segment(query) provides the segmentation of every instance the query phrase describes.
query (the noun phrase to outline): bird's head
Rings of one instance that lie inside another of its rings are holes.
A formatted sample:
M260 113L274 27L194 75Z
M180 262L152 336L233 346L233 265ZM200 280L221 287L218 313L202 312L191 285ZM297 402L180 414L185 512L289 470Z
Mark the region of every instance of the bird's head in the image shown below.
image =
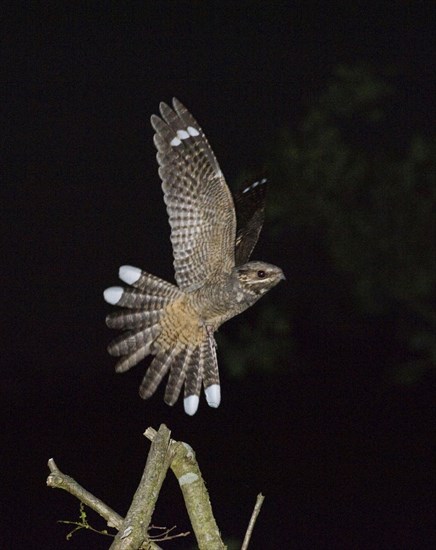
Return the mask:
M234 268L234 274L236 277L243 292L253 297L259 298L280 282L280 281L285 279L283 272L279 267L260 261L252 261Z

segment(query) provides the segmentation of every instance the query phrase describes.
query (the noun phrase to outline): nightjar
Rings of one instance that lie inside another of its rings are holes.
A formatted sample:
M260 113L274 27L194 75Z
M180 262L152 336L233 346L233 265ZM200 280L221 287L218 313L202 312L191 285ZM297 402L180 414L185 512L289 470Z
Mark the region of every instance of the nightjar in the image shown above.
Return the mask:
M139 391L141 397L147 399L154 393L164 376L169 372L164 401L173 406L184 386L184 409L190 416L197 412L202 385L209 407L219 407L221 396L214 333L224 322L248 308L284 278L282 269L268 263L249 260L263 224L266 180L262 179L247 187L233 198L213 152L202 130L194 118L178 100L174 98L172 108L164 103L159 104L161 117L152 115L151 123L155 131L154 139L160 176L171 229L171 237L177 286L132 266L122 266L119 271L119 278L130 286L124 287L110 287L103 292L106 302L124 308L108 315L105 321L109 327L124 330L108 347L109 354L120 358L116 366L116 372L125 372L150 354L155 355L141 383Z

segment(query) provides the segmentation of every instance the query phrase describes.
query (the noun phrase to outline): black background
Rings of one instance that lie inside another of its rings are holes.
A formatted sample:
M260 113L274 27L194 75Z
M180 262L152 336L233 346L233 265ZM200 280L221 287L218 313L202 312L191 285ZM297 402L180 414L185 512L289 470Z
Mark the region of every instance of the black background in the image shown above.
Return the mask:
M137 265L168 280L173 279L169 229L158 177L149 116L174 95L187 105L203 127L230 183L244 169L256 167L266 146L281 128L297 125L311 100L319 94L335 66L364 62L398 69L405 134L411 125L426 132L431 126L432 99L431 58L431 3L337 3L241 2L134 2L12 3L7 11L1 45L8 76L3 77L4 179L1 186L2 228L1 402L4 407L1 452L1 548L107 548L111 540L81 531L69 542L64 541L67 527L55 524L58 519L76 520L79 506L72 496L45 487L47 458L54 457L59 467L124 515L141 475L149 444L141 435L147 426L169 425L174 438L189 442L195 448L223 537L242 539L258 491L267 496L252 539L252 548L426 548L432 546L431 423L431 389L427 382L408 387L382 385L379 378L389 340L375 344L378 327L358 337L339 360L329 349L328 335L310 371L271 375L257 373L236 381L222 371L223 400L219 410L209 410L203 401L195 418L185 416L180 402L172 409L162 403L162 392L146 403L136 395L144 367L117 378L105 349L111 335L103 322L109 307L102 301L102 289L116 283L117 267L123 263ZM190 529L177 483L168 475L153 523ZM263 259L289 267L277 243L263 243ZM293 335L302 350L312 347L295 319ZM191 548L193 539L170 542L164 548ZM289 293L289 281L273 293ZM103 528L99 519L89 515L92 523Z

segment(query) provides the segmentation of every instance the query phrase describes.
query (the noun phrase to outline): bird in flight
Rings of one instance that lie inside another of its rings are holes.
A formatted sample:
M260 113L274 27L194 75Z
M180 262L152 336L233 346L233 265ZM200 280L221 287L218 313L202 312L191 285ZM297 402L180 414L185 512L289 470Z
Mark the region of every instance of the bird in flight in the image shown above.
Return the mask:
M140 396L145 400L153 395L165 375L169 373L164 399L168 405L174 405L184 386L184 411L191 416L198 410L200 392L203 385L208 405L215 408L220 404L221 394L214 333L224 322L237 315L252 305L284 277L281 268L264 262L248 261L263 225L266 179L256 181L233 198L213 152L199 124L184 106L174 97L172 107L164 103L160 104L160 116L151 116L160 177L171 228L171 237L177 286L132 266L122 266L119 270L119 278L130 286L109 288L104 291L105 302L124 308L108 315L106 321L107 327L124 330L108 347L109 354L120 358L115 368L117 372L125 372L150 354L155 355L139 387Z

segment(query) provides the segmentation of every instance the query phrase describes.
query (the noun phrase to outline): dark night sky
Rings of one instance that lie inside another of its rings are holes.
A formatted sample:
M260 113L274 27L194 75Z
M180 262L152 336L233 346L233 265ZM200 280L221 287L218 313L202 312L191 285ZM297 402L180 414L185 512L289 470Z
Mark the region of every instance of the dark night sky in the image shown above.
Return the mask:
M76 519L79 505L70 495L45 488L47 458L54 456L59 467L124 515L141 474L149 444L141 435L146 427L166 423L175 437L193 445L209 489L218 524L226 537L242 538L258 491L267 497L255 531L252 548L430 548L432 493L428 480L430 469L430 394L424 386L381 388L378 350L365 349L365 338L358 339L352 369L331 358L327 341L314 369L271 375L256 373L237 381L222 371L223 401L218 411L202 406L194 418L184 416L180 402L172 409L162 403L162 392L147 403L137 397L137 388L145 367L138 367L122 377L115 376L106 346L111 336L103 321L109 307L102 301L102 289L115 283L118 266L127 262L172 281L172 265L167 218L161 193L149 119L160 103L176 96L188 106L203 127L230 182L244 170L259 168L265 149L281 128L297 126L338 63L364 63L397 70L404 134L412 128L429 131L431 116L431 2L389 3L375 9L366 3L320 4L313 8L293 8L292 3L148 1L136 2L11 3L1 41L7 75L3 77L2 125L6 130L2 156L7 176L1 187L2 286L3 290L1 396L3 410L1 544L5 548L107 548L110 542L91 533L79 532L71 542L65 542L66 527L55 524L58 519ZM154 518L155 523L190 529L176 483L168 476ZM288 259L271 244L261 249L286 269ZM183 539L164 548L190 548ZM290 293L291 280L273 292ZM423 469L423 476L410 475L410 470ZM292 337L304 339L297 327Z

